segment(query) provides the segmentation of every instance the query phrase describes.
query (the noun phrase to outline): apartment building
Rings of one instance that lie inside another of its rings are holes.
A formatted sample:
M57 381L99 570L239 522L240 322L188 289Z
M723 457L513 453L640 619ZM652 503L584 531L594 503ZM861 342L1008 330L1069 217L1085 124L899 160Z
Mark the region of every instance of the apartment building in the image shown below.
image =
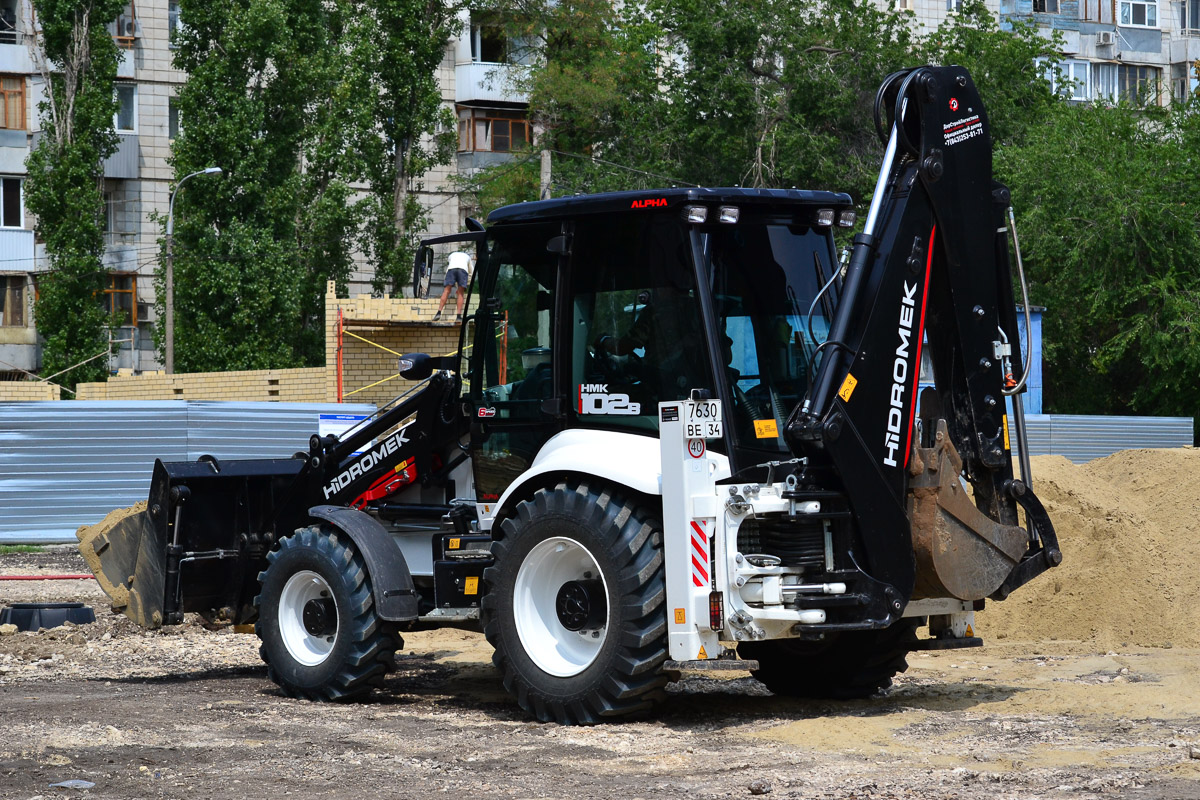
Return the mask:
M173 173L167 162L171 141L178 130L178 118L173 99L185 75L172 68L171 36L179 20L178 0L130 0L109 27L121 51L115 91L119 106L113 122L118 140L117 150L104 162L104 198L105 264L110 272L103 303L124 321L115 338L123 342L110 367L140 370L158 368L151 335L153 320L153 275L158 256L159 227L150 220L151 211L166 214ZM32 217L24 210L25 162L40 133L37 106L44 95L44 83L33 40L33 13L29 0L0 0L0 163L0 379L20 379L41 367L33 311L38 274L49 269L44 246L35 240Z
M1048 38L1056 32L1062 39L1061 53L1062 93L1073 101L1118 102L1165 105L1172 99L1186 100L1197 87L1196 62L1200 54L1200 0L1001 0L1000 14L1003 21L1018 20L1036 25Z

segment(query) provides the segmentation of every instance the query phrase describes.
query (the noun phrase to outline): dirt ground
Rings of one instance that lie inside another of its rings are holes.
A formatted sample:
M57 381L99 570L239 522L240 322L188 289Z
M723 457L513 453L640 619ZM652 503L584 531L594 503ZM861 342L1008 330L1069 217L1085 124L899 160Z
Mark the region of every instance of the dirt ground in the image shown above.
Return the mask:
M883 696L845 704L776 698L745 672L719 679L687 673L652 719L579 729L529 722L504 694L482 636L457 630L410 634L396 671L369 701L344 706L285 699L267 679L252 635L206 630L196 621L150 633L111 613L94 581L0 582L0 603L80 599L97 609L96 624L0 636L0 797L178 798L361 797L636 798L767 797L850 800L873 798L1097 798L1200 799L1200 569L1200 450L1128 452L1079 467L1054 458L1034 459L1035 486L1059 530L1065 564L978 616L986 648L910 655L910 667ZM86 572L80 556L64 551L0 556L0 574ZM94 783L91 789L50 788L71 779Z

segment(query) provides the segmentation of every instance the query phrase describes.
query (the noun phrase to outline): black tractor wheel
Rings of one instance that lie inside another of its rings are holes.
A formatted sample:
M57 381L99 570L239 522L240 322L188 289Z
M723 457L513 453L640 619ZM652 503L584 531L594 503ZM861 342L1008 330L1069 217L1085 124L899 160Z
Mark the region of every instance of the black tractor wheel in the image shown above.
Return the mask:
M758 660L761 668L751 673L775 694L794 697L847 700L868 697L890 686L894 676L908 669L906 658L916 640L917 619L902 619L886 629L835 633L820 641L779 640L740 643L737 650L742 658Z
M395 629L379 620L375 613L371 583L362 558L346 537L327 525L314 525L280 540L276 549L267 555L268 568L259 574L262 589L255 602L259 615L255 630L261 641L260 655L267 664L269 677L290 696L318 700L346 700L363 694L380 685L386 672L392 667L394 652L404 644Z
M501 537L493 546L495 564L484 572L488 590L480 605L485 634L495 649L493 660L502 673L504 686L522 708L540 720L567 724L591 724L648 710L661 696L666 680L660 669L667 656L665 585L660 523L652 513L600 486L563 482L551 490L538 490L532 499L521 502L500 527Z

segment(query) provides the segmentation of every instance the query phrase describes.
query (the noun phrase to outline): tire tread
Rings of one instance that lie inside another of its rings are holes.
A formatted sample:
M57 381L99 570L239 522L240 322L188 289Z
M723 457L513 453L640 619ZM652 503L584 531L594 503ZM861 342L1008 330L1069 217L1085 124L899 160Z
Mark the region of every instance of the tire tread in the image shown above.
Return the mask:
M361 556L349 542L343 542L337 531L326 525L314 525L297 531L291 536L283 537L267 556L268 567L259 573L260 593L254 600L255 609L261 609L263 598L261 587L273 567L284 553L301 549L313 551L336 569L349 597L349 607L353 616L348 630L338 632L352 642L335 673L318 686L301 686L287 676L285 665L272 663L262 613L254 626L261 643L259 652L268 669L268 676L287 696L316 701L343 701L358 698L381 686L385 675L394 668L394 656L397 649L403 647L403 640L393 626L382 624L374 612L374 601L370 579Z

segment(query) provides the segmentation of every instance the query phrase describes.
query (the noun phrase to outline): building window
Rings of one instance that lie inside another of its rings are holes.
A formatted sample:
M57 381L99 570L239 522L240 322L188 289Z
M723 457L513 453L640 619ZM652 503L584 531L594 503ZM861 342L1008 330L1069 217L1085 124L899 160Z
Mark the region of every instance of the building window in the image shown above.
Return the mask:
M131 83L116 83L115 88L118 109L114 119L114 128L119 132L136 132L136 110L137 92L136 85Z
M1196 35L1200 34L1200 0L1183 0L1180 4L1180 26L1181 32L1185 35Z
M108 277L108 284L105 290L104 305L106 312L115 318L118 325L132 326L137 325L136 274L130 273L111 273Z
M913 0L896 0L895 6L896 10L913 10Z
M1118 98L1117 89L1117 65L1110 63L1093 64L1092 80L1093 99L1115 102Z
M105 181L103 192L103 199L105 208L102 224L109 245L123 244L136 237L141 211L137 189L131 189L129 180L110 179Z
M1160 70L1155 67L1126 65L1122 64L1117 66L1117 80L1119 97L1131 103L1142 105L1159 105L1160 81Z
M1057 74L1049 62L1042 61L1045 79L1051 84L1052 89L1066 99L1077 101L1084 101L1091 98L1091 65L1088 61L1076 60L1064 60L1058 64Z
M947 13L958 13L962 11L963 4L963 0L946 0L946 9Z
M176 98L170 97L168 100L168 135L169 139L173 140L178 137L179 129L179 113Z
M168 5L168 33L170 42L174 47L174 41L180 29L180 4L178 0L169 0Z
M1123 26L1133 26L1158 27L1157 14L1157 2L1138 2L1134 0L1121 0L1119 7L1119 24Z
M459 113L459 152L475 151L490 152L510 152L522 149L529 144L529 127L525 112L488 109L460 108Z
M25 81L24 76L0 75L0 102L2 106L0 110L0 128L15 130L26 130L25 99Z
M18 0L0 0L0 44L19 44L23 41L18 26L18 18L17 14Z
M7 327L25 327L25 292L26 278L22 275L0 276L0 326Z
M7 228L23 228L22 185L22 179L15 177L2 177L0 181L0 227Z
M1055 14L1059 13L1059 0L1033 0L1033 11L1036 13L1046 13Z

